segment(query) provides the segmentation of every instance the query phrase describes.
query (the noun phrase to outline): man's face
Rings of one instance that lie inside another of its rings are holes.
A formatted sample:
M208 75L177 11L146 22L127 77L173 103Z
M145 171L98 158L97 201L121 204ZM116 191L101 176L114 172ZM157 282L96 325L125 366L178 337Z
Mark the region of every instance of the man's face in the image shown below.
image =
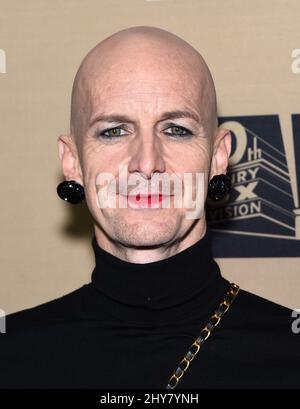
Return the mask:
M151 187L151 175L164 173L170 176L177 173L182 181L183 195L187 193L187 187L183 178L183 174L192 174L192 189L195 196L195 174L205 172L204 192L206 191L211 153L211 138L203 122L203 100L200 87L191 80L193 73L189 76L181 69L166 66L132 69L124 65L123 69L111 67L106 74L90 76L88 81L89 87L88 100L85 106L85 118L79 144L82 172L87 204L96 222L110 238L125 245L139 246L158 245L172 241L183 236L194 223L203 222L204 213L199 221L186 216L191 211L183 202L181 208L174 205L174 196L170 196L170 206L164 207L161 201L155 208L139 204L144 200L128 200L126 208L121 208L117 199L115 207L99 207L99 175L106 173L112 174L117 183L116 200L121 192L117 184L123 181L119 173L121 165L127 167L128 175L138 175L146 182L143 189L148 186L149 192ZM196 119L186 117L161 120L164 113L181 110L190 112ZM111 122L100 120L101 115L120 115L128 117L128 121L117 121ZM171 183L170 195L175 193L175 185ZM112 188L112 183L101 189L102 195L106 188ZM128 195L132 189L136 186L128 186Z

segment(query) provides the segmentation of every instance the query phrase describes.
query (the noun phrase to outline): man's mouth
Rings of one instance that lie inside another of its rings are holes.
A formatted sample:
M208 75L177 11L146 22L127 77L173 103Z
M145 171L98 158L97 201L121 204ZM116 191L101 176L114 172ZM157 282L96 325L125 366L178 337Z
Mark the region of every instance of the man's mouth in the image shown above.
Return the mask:
M130 207L131 204L133 208L150 208L155 205L155 208L158 208L158 205L162 203L165 199L170 198L170 195L156 194L139 194L139 193L135 195L127 195L127 202Z

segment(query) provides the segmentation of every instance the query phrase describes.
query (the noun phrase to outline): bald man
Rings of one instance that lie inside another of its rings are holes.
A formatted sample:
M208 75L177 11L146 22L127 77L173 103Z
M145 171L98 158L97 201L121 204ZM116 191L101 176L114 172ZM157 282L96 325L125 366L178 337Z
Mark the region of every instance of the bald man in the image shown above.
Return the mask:
M172 34L161 29L146 27L123 30L100 43L85 57L77 73L74 83L71 108L71 133L59 137L59 148L64 174L67 180L75 180L85 187L87 204L95 222L95 235L102 248L124 260L141 263L160 260L181 251L197 241L205 234L205 216L195 220L186 218L186 208L169 208L148 217L144 212L133 212L130 207L123 209L99 209L95 200L97 193L96 179L99 173L109 172L118 180L119 164L126 166L129 174L139 173L148 181L154 173L206 173L205 190L207 190L207 177L226 173L231 139L228 130L217 128L216 95L211 75L203 59L197 51L184 41ZM118 126L114 140L105 129ZM191 135L184 138L179 136L187 132ZM113 118L116 114L127 118ZM175 115L178 110L187 113ZM166 127L171 120L173 128Z
M72 88L70 132L58 137L59 156L66 181L61 197L70 202L80 191L94 220L93 250L95 255L95 265L90 282L69 294L41 305L7 316L7 333L0 335L0 386L30 388L140 388L195 389L208 388L299 388L300 338L293 331L291 310L243 290L223 277L211 253L211 235L205 221L205 202L212 179L226 174L231 147L230 131L218 127L215 87L209 70L200 53L178 36L159 28L147 26L138 26L122 30L105 39L89 52L80 65ZM177 179L168 179L161 192L159 183L149 194L149 186L157 175L179 176L183 190L178 189ZM128 181L133 175L141 183L138 195ZM179 207L175 205L180 195L184 198Z

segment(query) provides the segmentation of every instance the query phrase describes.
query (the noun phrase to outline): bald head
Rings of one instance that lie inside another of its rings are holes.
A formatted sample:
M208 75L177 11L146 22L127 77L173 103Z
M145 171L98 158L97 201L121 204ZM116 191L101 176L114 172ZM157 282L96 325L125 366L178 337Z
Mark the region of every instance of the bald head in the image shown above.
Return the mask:
M187 247L204 235L206 223L205 214L198 216L204 208L203 199L210 177L226 172L231 145L230 131L217 127L216 95L213 81L208 68L199 52L181 38L162 29L148 26L138 26L125 29L110 36L94 47L83 60L76 75L72 91L71 134L59 136L59 152L65 176L68 180L75 180L83 185L87 204L95 221L95 234L104 249L128 261L137 262L155 261ZM131 189L148 188L148 192L158 186L160 190L169 190L169 204L164 202L161 192L156 191L160 208L148 209L148 197L140 202L139 198L134 199ZM130 204L132 200L136 202L133 209ZM124 194L124 188L129 194Z
M84 58L77 72L73 83L71 105L71 134L77 140L86 130L96 104L101 109L101 96L107 96L111 93L125 92L133 89L134 85L142 83L144 85L143 92L151 92L156 90L163 84L167 85L171 92L177 90L181 87L181 91L187 99L194 98L197 104L202 124L206 133L210 134L214 133L217 127L217 114L215 88L210 72L204 60L197 50L181 38L163 29L149 26L137 26L125 29L113 34L96 45ZM136 91L139 95L141 90Z

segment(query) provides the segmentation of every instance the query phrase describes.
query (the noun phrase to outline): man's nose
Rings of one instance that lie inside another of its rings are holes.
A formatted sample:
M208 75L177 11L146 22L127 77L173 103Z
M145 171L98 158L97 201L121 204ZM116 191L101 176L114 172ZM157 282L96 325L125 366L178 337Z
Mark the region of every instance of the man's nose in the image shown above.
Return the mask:
M152 173L158 172L160 173L165 172L165 164L163 156L163 149L162 144L158 137L154 135L144 135L139 138L137 144L133 148L133 152L128 166L128 170L131 174L135 172L144 174L144 177L151 179Z

